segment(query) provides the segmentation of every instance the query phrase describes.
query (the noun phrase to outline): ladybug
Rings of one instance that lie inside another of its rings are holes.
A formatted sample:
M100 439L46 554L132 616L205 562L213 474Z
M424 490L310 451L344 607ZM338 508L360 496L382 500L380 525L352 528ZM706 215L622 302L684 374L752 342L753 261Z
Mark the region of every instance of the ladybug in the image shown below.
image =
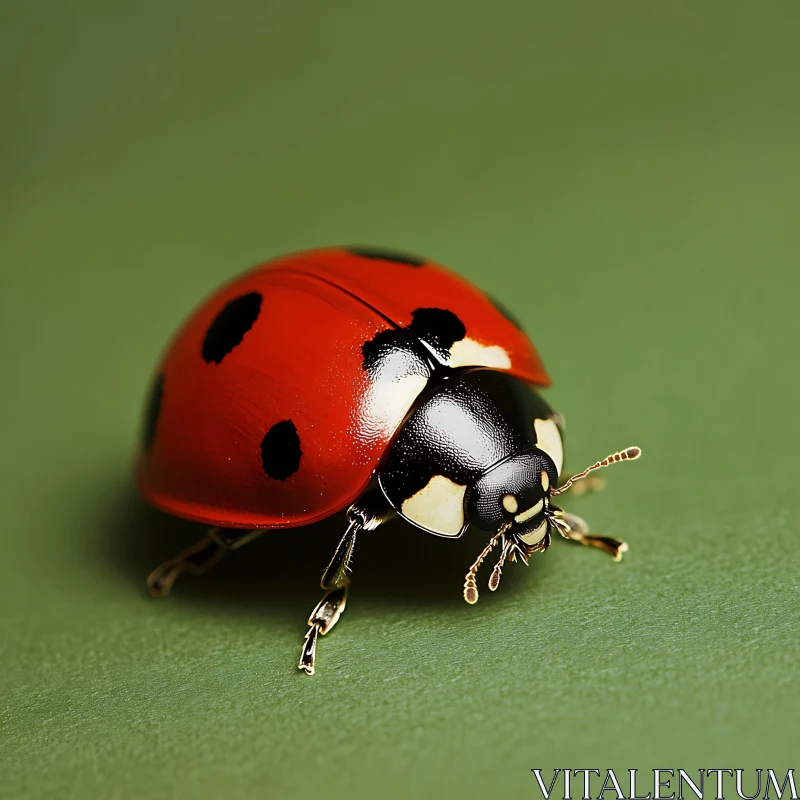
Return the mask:
M640 456L636 446L616 453L570 479L563 474L563 421L537 392L551 383L531 342L514 318L482 291L440 265L420 257L371 247L322 248L283 256L252 269L221 288L190 316L168 347L151 383L136 473L143 498L168 513L211 526L207 535L197 544L156 568L146 581L152 596L166 596L180 572L203 573L223 556L271 529L306 525L346 509L347 528L320 580L325 594L311 614L298 668L313 675L318 636L331 630L344 611L350 582L349 567L358 533L375 529L396 515L437 537L459 538L470 524L492 535L466 576L463 595L468 604L478 601L476 573L496 544L501 554L489 580L489 589L496 590L506 560L527 562L532 553L547 550L553 530L568 539L601 548L619 560L627 545L615 538L591 535L584 520L555 506L552 499L599 467Z

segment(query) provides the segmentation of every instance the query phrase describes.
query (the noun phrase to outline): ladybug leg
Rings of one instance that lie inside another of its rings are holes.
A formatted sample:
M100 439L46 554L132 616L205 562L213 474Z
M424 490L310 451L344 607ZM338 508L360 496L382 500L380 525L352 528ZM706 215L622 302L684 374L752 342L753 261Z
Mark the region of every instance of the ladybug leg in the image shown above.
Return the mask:
M331 560L325 570L321 580L321 588L328 590L338 588L349 582L349 568L358 532L362 530L373 531L393 516L393 511L379 490L373 490L364 495L358 503L351 506L347 512L348 527L338 545Z
M590 534L588 525L584 519L570 512L560 511L555 526L561 535L566 539L590 546L598 547L611 555L615 561L620 561L623 553L629 549L627 543L617 538L594 534Z
M264 529L243 529L211 528L206 536L196 544L185 550L176 557L161 564L147 577L147 584L150 594L155 597L163 597L167 595L178 576L184 571L197 575L203 574L218 562L227 551L237 549L262 534Z
M338 545L331 560L323 573L320 584L323 589L332 590L347 584L350 579L348 573L358 531L362 529L362 525L357 520L351 520L349 525Z
M308 621L309 626L298 667L309 675L313 675L315 671L316 643L319 635L325 635L336 624L345 608L349 588L346 584L340 587L327 592L312 612Z
M308 621L309 626L298 667L309 675L313 675L315 671L316 646L319 635L325 635L336 624L345 608L350 582L349 571L357 534L362 530L371 531L376 529L390 518L394 513L383 496L379 491L370 491L356 504L352 505L347 512L348 526L321 578L320 583L326 594L312 612Z

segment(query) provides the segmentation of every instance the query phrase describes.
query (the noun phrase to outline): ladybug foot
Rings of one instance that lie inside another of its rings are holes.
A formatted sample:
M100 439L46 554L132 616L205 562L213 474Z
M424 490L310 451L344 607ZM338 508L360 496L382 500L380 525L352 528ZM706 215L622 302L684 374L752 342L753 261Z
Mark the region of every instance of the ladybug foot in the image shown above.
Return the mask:
M158 598L168 596L174 582L183 570L183 564L175 560L171 560L160 565L147 577L147 585L150 596Z
M199 542L176 557L165 562L158 566L147 578L147 584L150 595L154 597L164 597L168 595L175 581L180 574L185 571L195 574L201 574L216 564L225 552L225 548L210 533Z
M579 516L571 513L562 511L553 523L563 538L589 546L596 547L605 551L617 562L621 561L623 553L627 552L628 546L625 541L612 537L588 533L588 524Z
M263 533L263 529L234 529L212 528L203 539L174 558L164 562L151 572L146 581L149 593L154 597L164 597L168 595L177 577L184 571L197 575L204 573L218 562L227 551L240 547Z
M316 648L319 635L325 635L336 624L345 608L348 592L348 586L346 585L326 593L320 602L311 613L308 621L309 629L306 635L298 668L309 675L313 675L315 671Z
M597 547L603 550L612 556L613 560L617 562L621 561L623 553L627 552L628 548L628 544L624 541L616 538L599 535L587 534L578 534L569 538L582 544Z

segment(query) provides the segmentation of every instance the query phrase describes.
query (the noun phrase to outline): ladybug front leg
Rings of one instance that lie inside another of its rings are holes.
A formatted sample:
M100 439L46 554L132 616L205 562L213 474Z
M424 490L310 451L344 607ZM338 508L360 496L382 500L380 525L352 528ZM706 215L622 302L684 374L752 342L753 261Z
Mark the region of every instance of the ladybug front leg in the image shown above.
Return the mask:
M315 669L316 647L318 636L326 634L336 624L345 608L349 587L347 583L338 588L327 592L312 612L308 621L309 629L306 636L298 667L309 675L314 675Z
M325 635L336 624L345 608L350 580L348 572L355 544L357 533L365 527L362 516L354 513L352 506L348 513L349 525L321 578L321 588L328 590L311 614L308 620L309 629L306 634L298 668L310 676L315 673L316 646L319 635Z
M315 673L316 646L319 635L324 635L335 625L345 608L350 580L348 573L357 534L363 527L361 521L352 517L348 512L349 525L338 545L330 562L324 572L321 581L322 588L328 590L311 614L308 620L309 629L306 634L298 668L310 676Z
M615 561L620 561L623 553L629 549L627 543L617 538L589 533L589 527L585 520L577 515L559 509L556 513L557 515L553 521L554 526L564 538L589 546L598 547L611 555Z
M383 496L379 491L372 491L363 496L360 501L349 508L347 513L348 527L338 545L331 560L323 573L320 584L327 592L312 612L308 621L309 629L306 634L298 668L310 676L315 673L316 646L319 635L324 635L333 628L345 609L350 581L349 571L357 534L362 530L371 531L376 529L391 517L394 513Z
M197 575L204 573L218 562L227 551L234 550L253 540L263 533L264 529L245 529L211 528L206 536L193 546L185 550L176 557L161 564L147 578L148 590L153 597L164 597L169 593L175 580L184 571Z

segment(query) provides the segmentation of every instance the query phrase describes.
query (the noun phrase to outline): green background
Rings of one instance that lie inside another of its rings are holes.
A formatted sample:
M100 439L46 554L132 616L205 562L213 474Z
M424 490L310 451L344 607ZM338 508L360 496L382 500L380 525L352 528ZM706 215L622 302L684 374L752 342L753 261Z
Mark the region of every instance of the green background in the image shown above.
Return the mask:
M0 10L0 295L2 331L0 599L1 795L11 797L539 797L530 768L798 767L798 404L800 141L800 5L795 2L366 2L92 2L5 3ZM499 591L469 608L460 597L463 575L484 539L439 540L398 524L359 541L350 606L336 631L321 642L317 675L309 680L294 667L319 578L343 520L262 538L203 578L184 578L167 601L148 599L143 580L153 566L195 540L201 530L142 507L131 488L130 466L144 387L161 347L182 317L217 284L259 260L294 249L348 242L382 244L428 254L481 284L524 320L555 381L548 398L568 419L568 462L577 469L620 447L639 443L643 459L607 472L607 491L570 502L597 530L626 537L632 548L620 565L598 552L558 542L528 568L509 568Z

